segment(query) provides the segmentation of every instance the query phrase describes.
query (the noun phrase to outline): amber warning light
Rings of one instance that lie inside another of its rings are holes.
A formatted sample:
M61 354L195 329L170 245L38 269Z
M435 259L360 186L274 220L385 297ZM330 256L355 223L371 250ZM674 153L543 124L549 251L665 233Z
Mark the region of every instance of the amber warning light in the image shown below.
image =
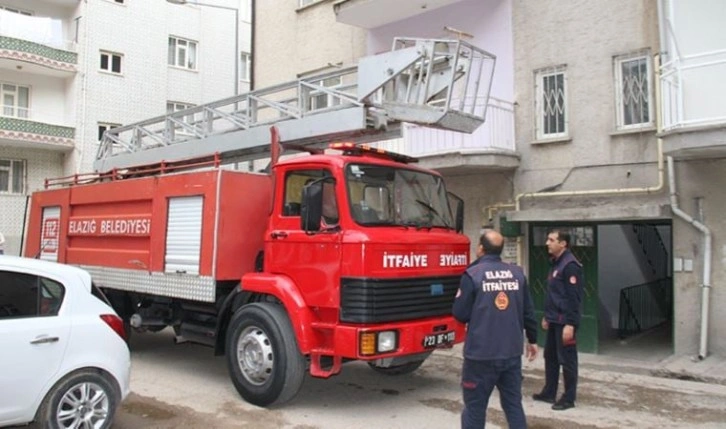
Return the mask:
M343 143L333 143L329 145L329 149L339 150L343 152L343 155L350 156L374 156L391 160L396 162L405 163L414 163L419 162L417 158L393 152L378 148L365 144Z

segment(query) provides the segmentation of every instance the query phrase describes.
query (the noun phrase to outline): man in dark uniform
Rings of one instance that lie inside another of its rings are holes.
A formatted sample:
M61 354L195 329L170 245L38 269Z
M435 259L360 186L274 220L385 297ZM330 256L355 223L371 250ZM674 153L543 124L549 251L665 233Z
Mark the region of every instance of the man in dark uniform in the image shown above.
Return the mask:
M578 360L576 344L576 332L580 322L583 287L583 273L581 264L570 251L570 234L559 230L554 230L548 233L546 244L552 260L552 267L549 273L542 328L547 331L547 335L544 354L545 362L545 385L541 392L533 395L533 399L553 404L552 410L565 410L575 406L578 374ZM555 403L561 365L564 378L564 393Z
M537 356L537 322L534 316L534 309L524 273L520 267L503 262L500 257L504 240L501 234L493 230L489 230L481 236L477 252L478 259L469 266L463 276L453 306L453 315L459 322L468 323L462 377L464 408L461 419L461 429L480 429L485 427L488 400L495 386L499 390L501 406L505 413L510 429L526 428L526 420L522 405L521 387L522 383L522 356L525 329L528 341L527 356L531 362Z

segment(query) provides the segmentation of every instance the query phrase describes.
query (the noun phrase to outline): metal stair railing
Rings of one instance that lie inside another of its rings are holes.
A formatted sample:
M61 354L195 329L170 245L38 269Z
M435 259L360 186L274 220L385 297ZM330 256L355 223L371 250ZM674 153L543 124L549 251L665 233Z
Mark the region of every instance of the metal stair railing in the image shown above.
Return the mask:
M659 231L655 225L645 224L633 224L633 229L636 234L639 243L654 276L658 278L669 276L668 267L668 251L663 241Z
M623 288L620 292L618 335L622 339L666 323L672 319L673 294L671 284L671 278L663 278L655 281Z
M97 152L94 169L101 172L165 161L209 157L216 153L223 163L266 157L269 150L269 126L274 124L279 129L282 142L300 145L323 145L331 139L343 139L356 142L380 140L400 135L400 123L404 122L470 133L485 121L487 103L474 103L478 96L488 98L494 69L495 57L483 50L460 40L396 38L392 51L360 59L359 65L308 77L189 108L106 131ZM323 85L324 81L337 79L342 83L332 87ZM313 99L325 95L327 101L320 107Z

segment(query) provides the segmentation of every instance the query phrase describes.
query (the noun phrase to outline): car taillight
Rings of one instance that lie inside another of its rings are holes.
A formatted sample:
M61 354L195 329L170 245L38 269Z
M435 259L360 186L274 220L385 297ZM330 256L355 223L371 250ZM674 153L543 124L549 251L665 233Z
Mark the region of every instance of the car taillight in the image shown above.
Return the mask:
M99 316L105 323L125 341L126 339L126 334L123 321L121 318L114 314L103 314Z

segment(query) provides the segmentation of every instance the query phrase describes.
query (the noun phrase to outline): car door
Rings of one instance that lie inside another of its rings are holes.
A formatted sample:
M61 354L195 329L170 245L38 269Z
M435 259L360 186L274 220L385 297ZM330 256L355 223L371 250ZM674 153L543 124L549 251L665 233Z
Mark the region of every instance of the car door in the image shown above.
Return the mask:
M0 270L0 352L0 401L0 424L22 422L32 419L42 395L49 389L61 366L70 333L70 323L67 290L60 282L28 272L20 272Z

